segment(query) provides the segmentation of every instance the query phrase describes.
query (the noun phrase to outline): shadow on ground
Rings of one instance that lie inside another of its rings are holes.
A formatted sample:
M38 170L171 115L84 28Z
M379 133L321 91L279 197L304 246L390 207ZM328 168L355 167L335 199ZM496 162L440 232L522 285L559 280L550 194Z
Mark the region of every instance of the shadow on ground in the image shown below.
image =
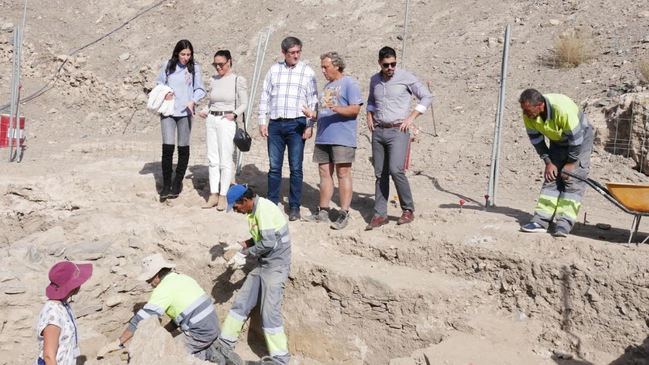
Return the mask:
M237 182L247 184L254 189L255 192L261 196L266 197L268 192L267 181L267 172L259 170L259 168L251 163L242 167L242 171L237 177ZM373 194L369 194L353 192L352 198L351 209L358 210L361 215L366 222L370 222L373 212L374 202L374 198ZM302 187L302 192L301 205L307 208L313 212L319 204L319 188L313 186L307 183L303 182ZM280 194L280 201L288 214L288 200L290 181L290 176L283 176ZM337 187L332 198L332 202L339 203L339 193ZM334 173L334 183L338 182Z

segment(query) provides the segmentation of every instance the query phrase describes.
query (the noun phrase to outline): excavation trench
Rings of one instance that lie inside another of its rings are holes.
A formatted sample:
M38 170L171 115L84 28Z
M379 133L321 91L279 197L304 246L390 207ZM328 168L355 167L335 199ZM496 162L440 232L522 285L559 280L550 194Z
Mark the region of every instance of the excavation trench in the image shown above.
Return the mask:
M360 235L353 231L326 235L320 243L295 240L292 271L286 286L283 310L291 353L308 364L387 364L391 359L409 356L413 351L444 343L458 333L483 336L484 332L475 322L476 314L489 309L500 310L504 317L517 317L542 323L541 329L533 334L533 342L546 349L560 349L586 358L593 348L613 354L645 339L649 274L629 254L608 251L596 246L576 245L568 256L557 245L554 254L520 252L495 242L457 242L433 232L413 232L385 228L380 239L375 235ZM192 275L214 297L219 317L223 320L245 276L244 272L228 272L218 246L235 238L227 233L216 240L207 238L212 234L193 228L209 224L210 220L172 224L163 216L141 225L137 219L143 213L136 209L122 212L122 216L105 215L93 207L55 201L38 195L38 188L5 193L2 199L6 209L0 221L5 228L2 246L8 254L1 259L0 286L4 293L1 303L13 321L5 321L0 328L0 348L18 363L29 363L31 355L19 350L15 344L33 341L33 322L42 302L42 288L48 283L45 274L50 263L63 258L94 261L93 279L81 292L73 304L83 332L81 340L84 356L91 360L99 347L119 334L137 306L146 301L150 289L134 280L141 258L150 252L162 252L176 262L179 271ZM264 355L266 350L258 319L254 314L245 327L240 346L248 351L251 358ZM235 217L229 230L245 232L245 222ZM125 359L115 356L97 363L102 364L125 364ZM552 246L541 241L537 247Z
M624 257L615 256L599 248L577 249L577 255L546 257L535 255L522 256L514 252L495 248L491 245L469 244L442 239L433 234L427 239L422 239L406 244L380 243L351 236L340 236L333 240L333 247L342 254L358 256L368 260L433 272L443 273L461 280L473 280L485 283L488 287L486 294L495 299L500 309L544 322L544 330L539 334L538 341L550 348L566 349L577 355L587 355L586 346L616 354L631 344L642 343L646 337L649 287L649 273L640 266L624 261ZM406 235L396 242L410 241Z

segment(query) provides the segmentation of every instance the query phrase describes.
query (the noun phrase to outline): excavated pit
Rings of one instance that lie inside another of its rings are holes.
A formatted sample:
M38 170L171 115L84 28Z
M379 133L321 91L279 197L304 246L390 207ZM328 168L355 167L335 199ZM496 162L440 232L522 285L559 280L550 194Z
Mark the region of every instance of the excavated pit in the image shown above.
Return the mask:
M315 242L305 239L319 228L302 222L294 225L294 252L292 272L287 283L283 310L290 348L299 364L386 364L397 358L418 361L414 354L478 340L496 341L506 352L522 345L524 354L511 354L511 363L550 363L553 353L567 353L582 359L610 359L630 345L641 343L645 339L649 274L638 256L624 245L607 245L599 242L551 241L536 237L521 244L518 233L495 234L491 216L484 218L479 232L466 232L464 225L487 213L477 212L470 215L444 214L430 227L408 230L388 227L365 235L354 229L342 232L327 232ZM140 208L124 211L118 218L90 205L76 204L64 199L42 195L43 187L37 184L7 187L1 200L6 208L2 216L5 255L0 283L3 293L2 304L8 315L0 330L0 346L20 363L28 363L31 355L16 350L16 344L34 340L32 325L40 306L48 265L65 257L74 260L92 260L96 273L73 303L82 331L82 350L88 364L126 364L126 357L116 355L103 360L93 359L99 347L119 334L136 307L146 301L149 288L133 279L138 270L141 257L150 252L162 252L177 263L179 271L192 275L213 295L220 319L224 318L245 273L227 271L222 256L222 244L239 238L246 231L244 219L235 215L227 216L229 229L211 226L209 217L170 223L169 217L190 212L192 208L180 203L144 226L135 220L156 204L143 195ZM239 348L249 360L266 354L258 317L253 314L241 337ZM452 223L459 234L439 234L435 229ZM121 206L120 200L109 204Z

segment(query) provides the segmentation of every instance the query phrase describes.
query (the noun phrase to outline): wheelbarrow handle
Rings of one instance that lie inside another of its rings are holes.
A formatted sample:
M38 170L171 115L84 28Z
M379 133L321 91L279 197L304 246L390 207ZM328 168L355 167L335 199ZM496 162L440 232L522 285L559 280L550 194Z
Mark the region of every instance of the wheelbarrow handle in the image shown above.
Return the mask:
M565 174L571 177L584 182L599 192L610 196L611 195L608 189L600 183L590 178L585 178L577 175L571 172L565 171L561 171L562 174Z

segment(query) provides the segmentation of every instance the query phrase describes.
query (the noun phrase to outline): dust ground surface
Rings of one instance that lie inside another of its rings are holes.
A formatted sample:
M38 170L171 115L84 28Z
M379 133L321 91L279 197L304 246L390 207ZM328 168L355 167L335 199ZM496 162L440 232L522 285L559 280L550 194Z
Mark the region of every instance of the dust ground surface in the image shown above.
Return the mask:
M285 294L283 312L294 364L580 364L649 364L646 345L649 284L648 245L626 244L632 218L589 189L573 235L563 239L517 232L530 217L541 183L542 164L526 138L516 97L527 87L567 94L581 104L599 100L593 115L628 93L647 93L636 72L636 61L649 58L649 14L644 1L534 1L412 1L405 67L432 84L437 138L430 111L416 121L422 131L413 147L409 176L416 204L415 222L397 227L399 208L389 205L390 224L369 232L363 231L372 213L374 185L369 137L361 111L351 223L344 231L333 231L325 224L290 222L294 261ZM164 2L99 42L67 58L71 51L100 37L155 2L149 1L92 0L74 4L66 1L29 1L23 53L23 92L34 91L51 81L53 89L20 108L28 118L28 148L21 164L1 163L0 189L0 306L5 314L0 323L0 364L31 364L37 354L34 327L44 296L48 268L62 258L93 261L95 273L72 303L78 319L83 364L126 364L127 356L118 353L96 361L96 350L119 334L137 306L147 301L150 289L135 280L142 256L158 251L178 264L178 271L194 276L213 297L222 322L245 275L227 270L221 245L247 238L244 216L200 209L209 191L203 119L194 119L190 165L180 198L160 204L156 198L160 182L160 136L158 119L145 111L146 89L151 88L160 65L180 38L191 39L207 80L212 55L219 47L233 50L235 71L251 80L258 32L268 24L274 28L262 72L281 57L278 44L285 35L295 35L304 41L303 58L317 69L320 54L334 49L346 57L347 73L359 80L365 96L370 76L377 71L376 54L382 45L401 46L403 7L388 1L228 1L210 3L194 0ZM504 25L512 24L512 40L504 117L497 207L484 209L498 90ZM613 131L609 128L592 155L591 177L602 182L646 183L647 177L633 169L638 162L607 147ZM548 62L553 42L561 33L577 29L591 36L594 58L576 68L558 69ZM10 23L17 24L23 4L0 0L0 101L8 100L12 53ZM268 164L265 142L256 133L239 178L265 195ZM246 360L257 360L266 353L258 315L253 314L237 348ZM318 200L318 168L310 161L314 140L305 145L303 216ZM170 340L152 328L152 342L169 346ZM643 221L637 239L643 240L649 230ZM597 128L607 129L606 121L592 118ZM138 355L155 357L155 346ZM595 226L598 222L612 225L607 231ZM67 59L57 79L55 71Z

